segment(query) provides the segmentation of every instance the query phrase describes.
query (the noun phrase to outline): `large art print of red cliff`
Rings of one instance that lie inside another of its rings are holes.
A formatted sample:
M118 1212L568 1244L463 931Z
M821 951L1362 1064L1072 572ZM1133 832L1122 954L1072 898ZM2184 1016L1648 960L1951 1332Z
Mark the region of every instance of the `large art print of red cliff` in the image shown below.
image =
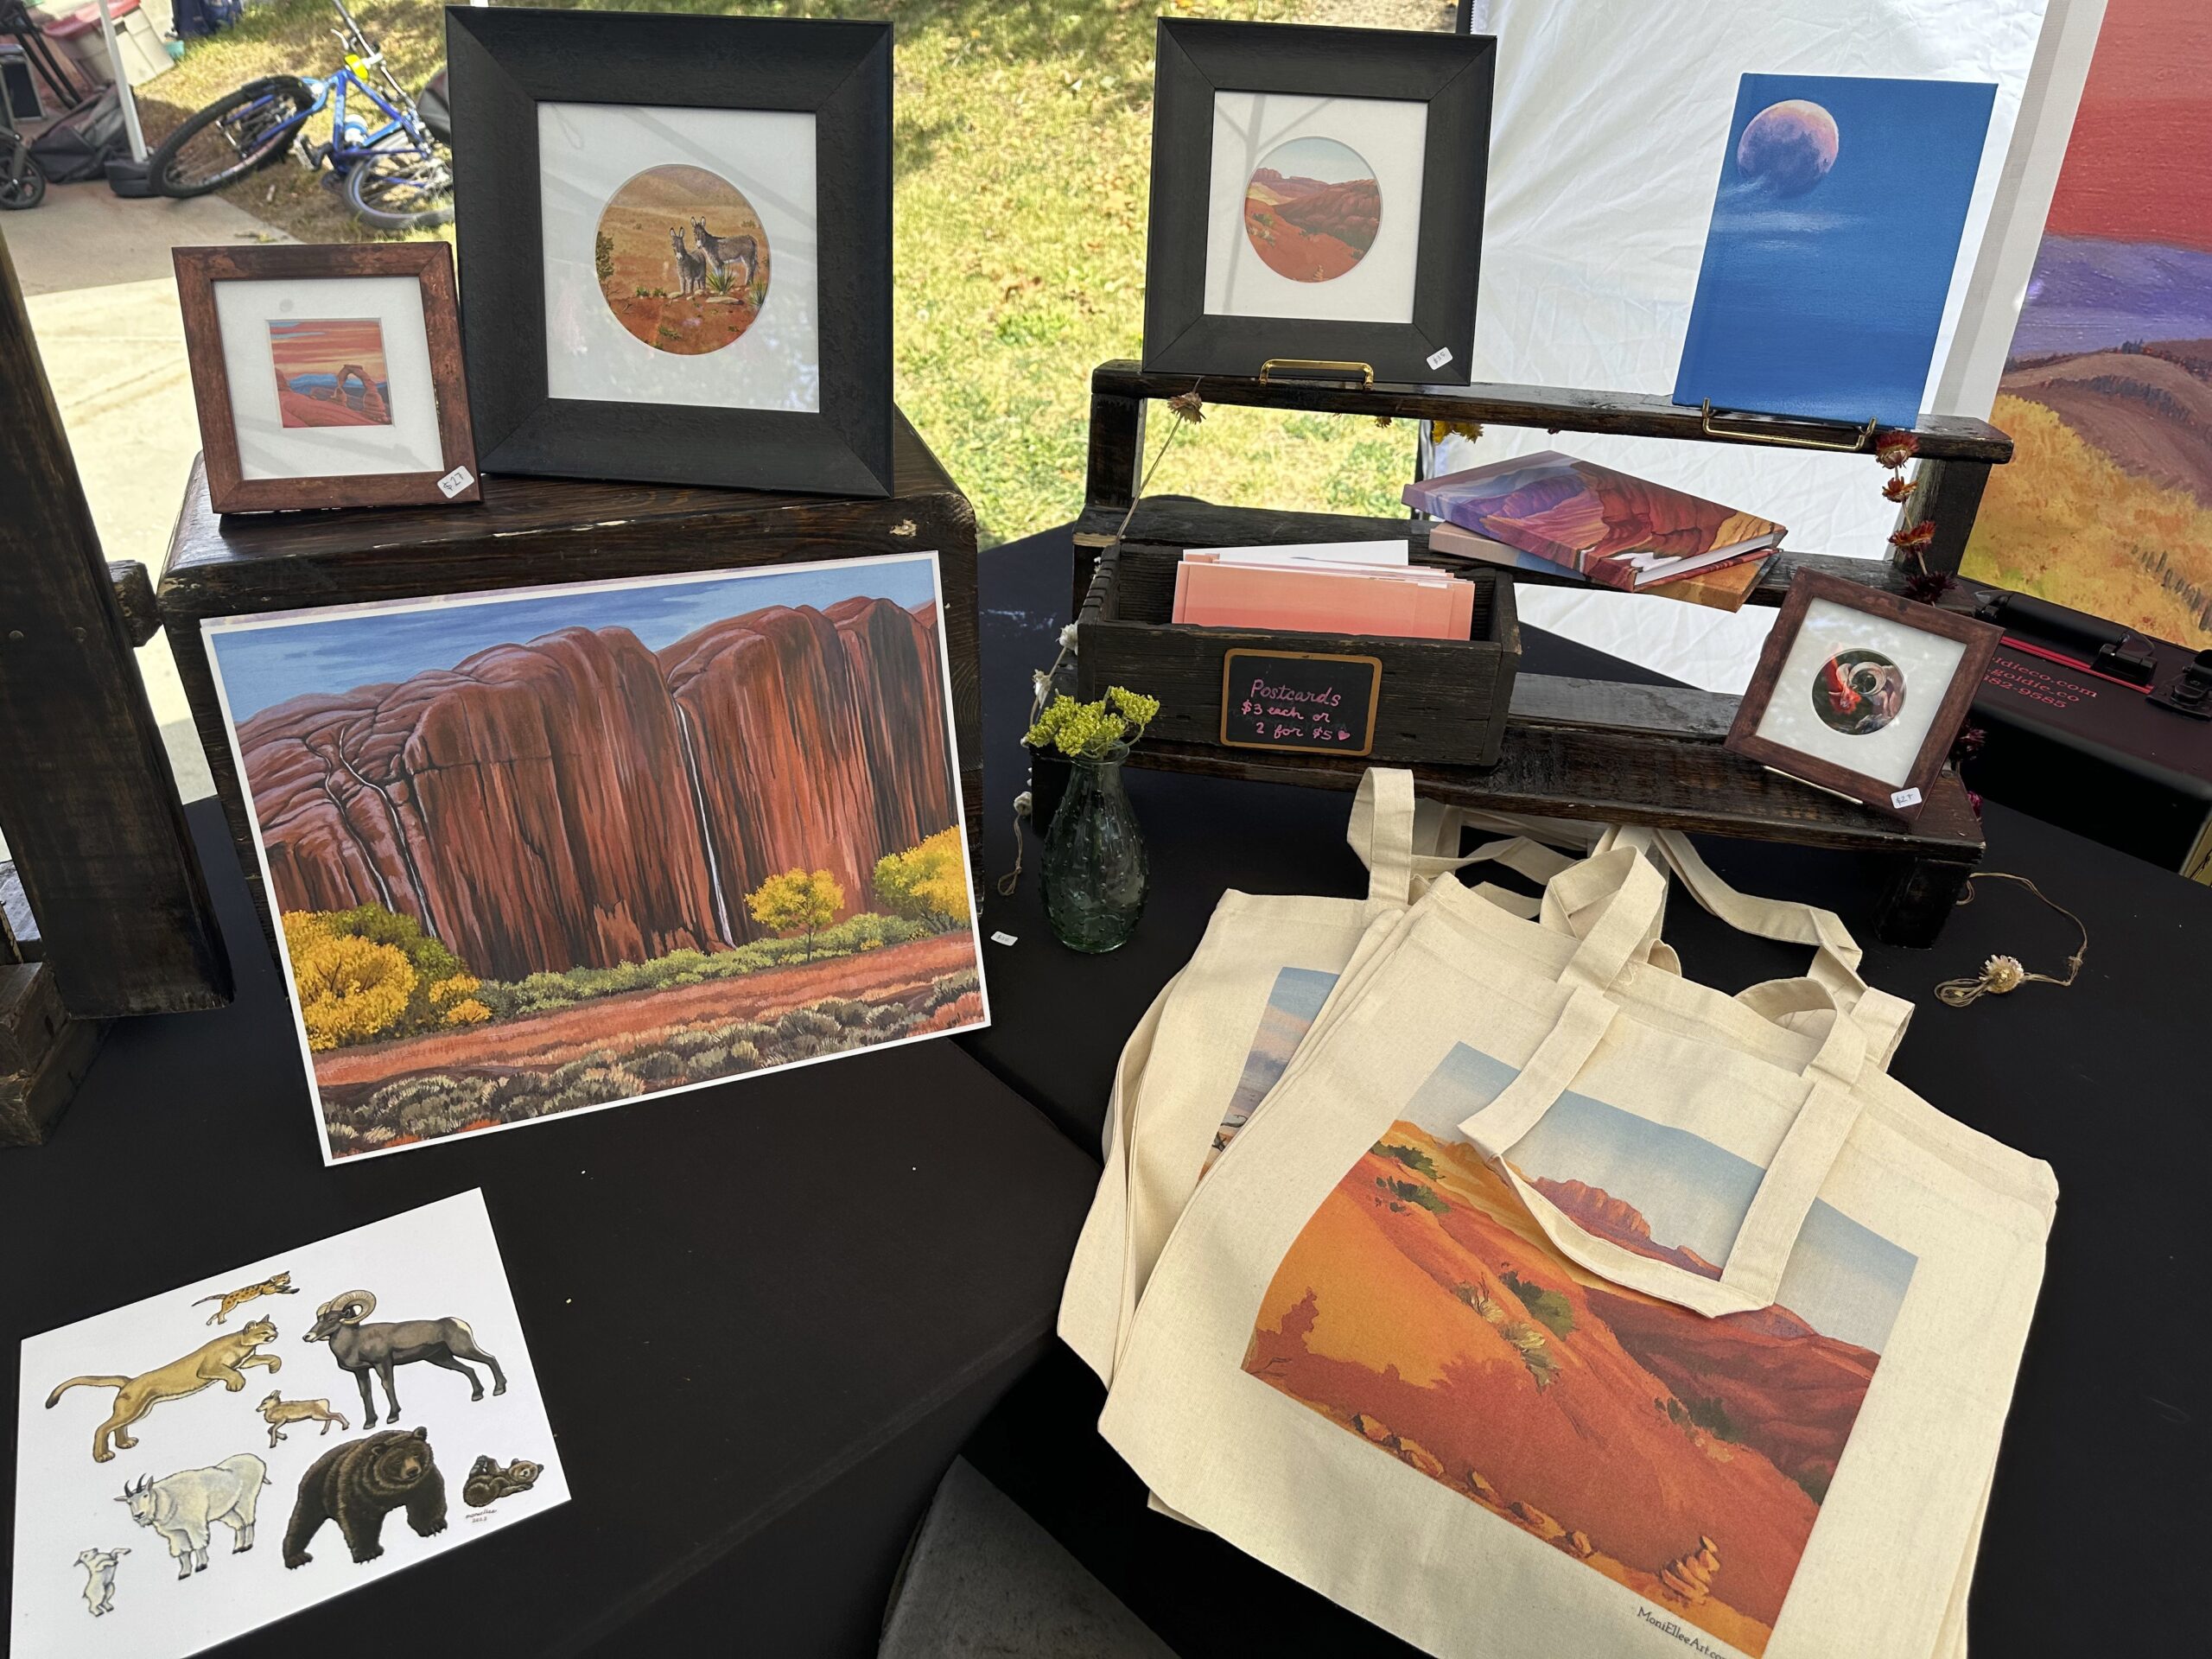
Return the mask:
M205 625L282 944L329 1160L372 1154L986 1023L951 732L935 556L925 554L344 607Z

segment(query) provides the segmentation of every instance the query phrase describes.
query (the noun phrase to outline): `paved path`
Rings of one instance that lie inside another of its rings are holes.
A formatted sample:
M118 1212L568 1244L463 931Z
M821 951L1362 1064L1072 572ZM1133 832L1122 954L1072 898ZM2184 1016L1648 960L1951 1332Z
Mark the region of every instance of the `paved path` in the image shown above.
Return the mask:
M39 209L8 216L0 228L22 284L46 371L62 414L105 550L111 559L138 559L158 577L199 437L170 260L171 247L289 239L220 197L179 201L122 199L100 182L54 188ZM166 643L159 637L139 652L141 666L185 799L211 793L212 785Z

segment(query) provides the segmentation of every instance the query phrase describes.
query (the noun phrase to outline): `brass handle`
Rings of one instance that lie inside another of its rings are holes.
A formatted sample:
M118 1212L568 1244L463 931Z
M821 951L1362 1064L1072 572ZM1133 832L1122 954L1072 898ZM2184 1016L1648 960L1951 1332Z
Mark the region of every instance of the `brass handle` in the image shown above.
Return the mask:
M1853 438L1847 442L1775 435L1745 428L1723 428L1714 424L1714 410L1709 398L1701 404L1701 428L1706 435L1783 447L1845 453L1859 453L1871 447L1879 423L1871 419L1862 429L1854 429Z
M1278 372L1306 376L1320 375L1357 376L1362 389L1371 387L1375 378L1371 365L1361 362L1286 359L1270 359L1262 364L1258 377L1258 384L1262 386L1269 385L1271 376Z

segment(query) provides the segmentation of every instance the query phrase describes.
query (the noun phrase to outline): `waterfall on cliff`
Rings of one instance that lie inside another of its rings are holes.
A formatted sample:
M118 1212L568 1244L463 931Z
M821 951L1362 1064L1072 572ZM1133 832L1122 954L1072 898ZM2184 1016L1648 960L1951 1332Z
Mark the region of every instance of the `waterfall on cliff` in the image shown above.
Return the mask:
M732 929L725 897L721 873L709 822L697 762L689 712L680 698L671 698L677 717L683 758L700 830L720 937L723 944L734 947L740 943Z

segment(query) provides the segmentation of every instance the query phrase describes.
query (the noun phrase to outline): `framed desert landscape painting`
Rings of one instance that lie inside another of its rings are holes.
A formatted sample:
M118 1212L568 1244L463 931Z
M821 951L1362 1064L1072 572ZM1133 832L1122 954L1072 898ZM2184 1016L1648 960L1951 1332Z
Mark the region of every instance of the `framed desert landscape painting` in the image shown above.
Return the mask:
M369 1155L984 1025L987 1014L949 713L950 696L935 554L924 553L209 620L202 624L280 940L327 1160Z
M461 258L471 274L463 317L486 466L499 471L879 496L888 493L891 437L890 27L878 22L454 8L448 11Z
M1159 24L1144 354L1147 371L1249 376L1283 359L1363 367L1385 382L1467 382L1481 250L1495 41L1486 36L1162 18Z
M452 250L443 244L430 243L176 248L173 254L212 506L219 512L473 502L480 498L456 310Z

